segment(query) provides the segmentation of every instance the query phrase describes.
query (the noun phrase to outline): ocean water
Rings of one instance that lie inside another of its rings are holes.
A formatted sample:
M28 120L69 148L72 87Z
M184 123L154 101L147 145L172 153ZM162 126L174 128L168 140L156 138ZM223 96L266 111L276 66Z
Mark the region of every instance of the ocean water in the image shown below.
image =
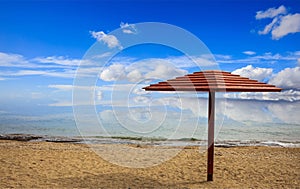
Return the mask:
M205 145L207 138L207 98L185 98L170 97L163 99L164 105L159 101L151 107L147 106L116 106L102 105L93 108L95 116L73 114L73 107L58 107L38 106L34 107L34 111L16 111L0 110L0 134L13 134L17 133L56 136L78 137L83 136L87 142L110 143L121 143L141 141L147 143L169 145ZM252 100L217 99L216 105L215 138L216 144L228 146L237 145L260 145L299 146L300 142L300 101L274 101Z

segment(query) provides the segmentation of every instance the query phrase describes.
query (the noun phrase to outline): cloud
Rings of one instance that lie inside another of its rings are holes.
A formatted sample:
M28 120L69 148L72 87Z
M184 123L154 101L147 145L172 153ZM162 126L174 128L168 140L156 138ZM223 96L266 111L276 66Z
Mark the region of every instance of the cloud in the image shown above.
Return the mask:
M286 68L270 79L270 83L282 88L287 89L293 89L300 90L300 67L296 67L294 68Z
M139 70L135 69L137 70L134 70L128 73L127 76L128 80L132 82L139 81L143 78L143 77Z
M280 22L278 26L274 27L272 31L272 39L276 39L277 40L289 34L300 32L300 14L297 13L292 15L290 14L283 17L282 17Z
M108 46L109 48L113 48L118 47L120 49L122 49L122 47L118 39L113 35L106 34L102 31L96 32L94 31L90 31L90 34L93 35L91 36L97 40L97 41L102 42Z
M43 76L52 77L69 78L74 78L75 74L75 70L59 70L61 71L55 70L20 70L14 73L11 73L10 76Z
M257 53L253 51L244 51L243 53L247 55L255 55Z
M225 115L233 120L244 123L250 122L269 123L274 127L274 123L282 123L283 122L289 124L298 124L300 120L299 113L300 113L299 104L300 106L300 101L292 102L286 102L280 101L276 102L270 101L258 101L252 100L254 101L236 100L228 100L226 103L226 111L223 112ZM265 127L265 129L269 131L276 128ZM256 124L257 127L261 128L265 125ZM285 125L286 126L282 127L288 130L291 129ZM241 123L238 124L241 125ZM263 133L266 134L266 132ZM247 134L248 136L248 131Z
M51 56L47 57L42 57L34 58L33 61L36 61L40 63L48 63L60 65L73 66L78 66L80 64L81 60L79 59L70 59L66 57L62 56Z
M54 90L55 94L60 93L64 94L63 95L60 99L55 99L56 102L47 105L52 106L65 106L84 105L89 105L100 104L100 100L101 101L103 96L102 91L102 87L96 86L85 86L67 85L51 84L53 85L48 85L48 88L58 89ZM91 98L81 98L77 97L75 102L74 98L72 101L72 93L73 89L79 96L81 92L88 95Z
M291 124L296 124L298 125L300 121L300 116L299 118L300 112L300 101L296 101L298 102L286 103L273 103L268 105L268 108L272 113L275 117L286 123Z
M300 32L300 15L299 13L293 14L288 14L288 13L286 9L283 5L276 9L275 8L271 8L265 11L258 11L256 15L256 19L258 19L273 18L272 22L265 26L263 31L258 31L259 36L260 35L265 35L269 33L271 33L273 41L274 40L278 40L286 35L295 33Z
M146 74L145 78L157 78L161 79L164 78L164 79L168 78L172 78L177 76L181 76L187 74L187 72L186 70L178 69L175 67L171 65L167 64L157 64L154 70L149 72Z
M21 55L17 54L9 53L0 52L0 67L29 67L33 65Z
M26 76L41 76L50 77L67 78L74 78L76 70L72 69L58 69L60 70L55 69L51 70L47 69L42 69L44 70L38 69L35 70L31 69L19 69L17 70L12 70L4 72L0 72L0 76L4 76L5 80L11 79L15 79L19 77Z
M209 57L201 56L199 57L191 57L193 60L194 61L197 63L197 66L213 66L217 65L217 62L212 58L214 57L207 56Z
M41 69L46 68L44 69L55 68L73 68L77 67L80 63L83 63L83 65L91 65L91 62L90 62L86 60L77 59L73 59L63 56L57 56L41 57L27 58L22 55L18 54L0 52L0 67L5 67L24 68L29 69L27 68L37 69Z
M18 76L22 76L35 75L45 75L49 73L50 72L39 70L21 70L17 72L12 75Z
M214 57L218 60L231 60L232 58L232 56L230 55L218 54L214 54Z
M267 79L272 75L273 69L271 68L265 68L253 67L252 65L248 65L248 66L238 69L232 72L233 74L237 74L243 76L243 77L247 77L251 79L254 79L259 81L263 81Z
M105 81L110 81L123 80L126 76L124 72L125 68L125 66L120 64L114 64L110 66L102 71L100 75L100 78Z
M278 22L278 18L274 18L271 23L265 26L264 30L260 31L258 31L258 34L263 35L267 34L273 29L274 25Z
M169 79L177 76L181 76L187 73L187 71L179 68L177 68L167 59L146 59L142 60L136 61L129 65L125 65L117 63L115 63L106 68L101 72L99 77L103 80L106 81L117 81L126 80L132 82L138 82L147 79L154 79L152 78L161 79Z
M102 90L102 87L96 86L85 86L69 85L62 85L52 84L47 86L49 87L47 88L52 88L57 89L61 91L72 91L74 89L80 90L91 91L91 92L95 91L97 92Z
M270 8L264 11L260 11L256 12L256 14L255 18L257 19L272 18L281 14L286 14L287 12L286 8L284 7L286 6L281 5L281 6L276 9L277 8Z
M212 55L201 55L199 56L193 56L189 57L185 56L173 56L165 58L154 58L151 60L163 61L161 62L166 62L170 63L179 68L189 68L202 66L205 67L212 66L216 66L217 64L217 63Z
M74 86L75 85L57 85L51 84L53 85L48 85L48 88L53 88L65 91L73 90Z
M111 84L106 85L102 83L102 84L94 86L58 85L48 85L48 88L53 88L58 90L54 92L68 92L70 93L73 89L76 94L76 105L85 105L83 104L89 105L94 103L98 105L120 107L135 106L146 105L142 103L145 102L148 97L149 91L142 89L145 85L145 84L136 83L132 84L121 84L117 83ZM57 106L68 106L72 105L70 98L69 100L60 100L54 104ZM84 96L77 96L82 94ZM73 100L74 102L74 97Z
M134 24L130 24L121 22L120 24L121 30L122 28L123 33L130 34L136 34L137 32L137 30Z
M85 60L75 59L64 56L53 56L41 57L27 58L19 54L16 54L0 52L0 67L3 67L0 72L0 76L1 80L13 79L22 76L39 76L65 78L73 78L76 76L80 76L85 77L94 76L104 71L102 76L105 81L116 80L115 76L121 79L125 79L132 82L135 82L146 78L145 75L150 72L154 71L159 64L168 64L167 68L163 69L174 69L176 74L166 74L162 79L168 79L173 76L177 76L181 73L185 75L186 71L182 72L182 70L193 68L197 68L200 66L212 66L218 63L253 64L294 64L296 61L296 64L300 65L300 51L296 51L294 52L289 52L285 54L279 54L265 53L261 55L254 55L241 59L236 59L229 55L222 55L218 54L213 56L218 60L216 62L211 55L210 57L204 55L191 57L183 56L175 56L163 58L139 59L136 57L116 57L112 59L111 64L122 65L119 69L119 76L116 75L117 68L112 67L113 71L109 70L108 67L101 68L97 65L95 63L98 57L93 57L89 60ZM80 65L80 72L75 73L79 63ZM108 56L111 54L102 54L104 55L99 55L100 59L104 56ZM155 74L155 71L147 76L149 76Z
M290 52L283 54L278 54L280 53L273 54L269 52L265 53L261 55L255 55L244 58L238 59L235 58L227 55L215 55L216 61L219 63L231 63L238 64L236 63L243 64L272 64L279 63L283 64L288 63L292 63L297 62L300 57L300 55L298 51L294 51L296 52Z
M224 113L227 117L235 121L242 122L252 121L256 122L265 123L272 122L273 120L270 114L265 113L266 106L265 104L258 101L252 101L250 104L249 101L240 101L242 100L236 101L232 101L228 100L226 103L226 110Z
M300 99L300 91L288 90L280 92L249 92L231 93L224 93L223 96L230 99L234 99L253 100L272 101L277 101L281 100L293 102L294 101L299 101Z
M141 60L137 57L114 57L112 61L114 63L122 63L122 65L130 65L138 63L148 62L149 63L151 62L158 63L158 62L171 64L179 68L192 68L201 66L206 67L211 66L215 66L218 64L215 60L213 55L208 55L204 54L206 55L195 56L191 56L189 57L184 55L180 56L171 56L163 58L150 58ZM229 58L231 56L225 55L220 55L223 57L227 57Z
M99 73L99 68L98 64L94 64L96 60L88 60L74 59L63 56L55 56L41 57L27 58L21 55L17 54L8 53L0 52L0 67L4 68L0 70L0 78L4 78L1 80L6 80L15 78L21 76L42 76L53 77L70 78L74 78L76 71L78 65L82 66L80 72L76 75L83 76L81 75L88 76ZM102 55L108 56L106 54Z
M131 57L124 57L114 58L113 66L109 68L105 68L102 72L98 65L93 64L97 59L87 60L73 59L63 56L59 56L37 57L30 59L17 54L0 53L0 66L7 67L16 67L17 69L2 70L0 73L1 80L5 80L21 76L44 76L51 77L74 78L76 75L85 77L97 74L101 71L100 78L106 81L112 81L125 79L132 82L138 81L144 78L143 73L152 72L147 75L151 75L157 77L159 71L162 71L167 77L181 73L186 73L179 71L182 69L175 69L175 67L193 67L197 66L195 63L186 57L153 58L154 59L141 60ZM202 57L194 57L196 61L201 61L201 64L211 65L213 62ZM162 70L154 70L158 64L167 64L171 64ZM76 72L77 65L81 65L80 72ZM104 54L99 57L107 56L110 54ZM128 67L128 65L136 64L137 65ZM166 72L170 68L172 71ZM171 74L173 70L175 74ZM176 66L172 66L173 63Z

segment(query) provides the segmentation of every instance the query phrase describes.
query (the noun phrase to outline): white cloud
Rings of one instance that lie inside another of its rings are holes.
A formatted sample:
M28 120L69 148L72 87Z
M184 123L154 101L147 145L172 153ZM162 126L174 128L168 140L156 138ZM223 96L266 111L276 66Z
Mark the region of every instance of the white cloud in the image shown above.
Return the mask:
M287 89L295 89L300 90L300 67L296 67L294 68L286 68L270 79L270 83L282 88Z
M247 55L255 55L257 53L253 51L244 51L243 53Z
M285 100L285 101L289 101L291 102L300 100L300 91L288 90L280 92L249 92L231 93L224 93L223 96L230 99L234 99L253 100L274 101Z
M12 54L0 52L0 67L18 68L0 71L0 76L1 80L5 80L20 76L43 76L52 77L73 78L76 76L88 77L100 73L102 68L99 67L98 59L112 55L110 53L106 53L95 56L88 60L74 59L64 56L35 57L30 59L18 54ZM207 66L216 65L215 61L204 56L192 57L192 60L185 56L175 56L177 57L155 58L140 61L134 57L117 57L113 59L113 64L121 64L127 67L138 62L142 64L142 66L133 66L126 70L125 78L133 82L144 78L143 74L144 74L148 71L153 71L155 66L145 64L154 64L154 65L167 63L179 68L176 72L177 74L180 68L187 68L199 66ZM109 77L116 77L115 72L113 73L107 69L101 75L106 81L113 80L117 79ZM121 72L125 70L119 70L120 79L124 79ZM79 64L81 66L79 72L76 73L76 69ZM117 69L112 67L115 71ZM139 67L138 69L134 67Z
M125 66L120 64L114 64L110 66L102 71L100 75L100 78L105 81L110 81L123 80L125 77L125 72L124 74L125 68Z
M207 57L191 57L193 58L193 62L194 60L197 64L197 66L213 66L217 65L216 61L212 59L212 56L211 58Z
M216 66L217 64L217 63L214 58L213 55L202 55L198 56L193 56L189 57L185 56L175 56L164 58L154 58L151 60L156 61L167 62L179 68L189 68L203 66L203 67L212 66Z
M151 98L147 96L135 96L133 99L136 105L137 104L143 104L141 105L149 104L151 102Z
M254 51L244 51L244 53L253 55L242 59L235 59L228 55L216 55L217 61L211 61L204 57L193 57L192 56L193 60L185 56L170 57L164 58L155 58L139 60L132 58L125 57L121 57L115 60L112 60L112 67L106 67L102 73L100 74L100 78L106 81L125 80L135 82L152 77L159 77L162 79L169 79L177 76L181 76L187 73L184 69L198 67L198 65L194 62L196 58L200 62L201 59L205 59L201 65L212 65L216 62L223 63L235 63L244 64L249 65L234 71L234 73L262 81L266 81L268 79L272 76L272 68L265 68L255 67L250 64L279 64L292 63L297 62L300 57L300 53L298 51L292 52L288 52L285 54L273 54L269 52L265 53L261 55L254 55Z
M232 63L251 64L272 64L279 63L283 64L286 62L297 62L297 58L298 60L300 57L300 53L299 55L298 51L294 51L296 52L290 52L283 54L278 54L280 53L273 54L269 52L265 53L261 55L257 55L246 57L247 58L237 59L236 58L226 55L215 55L217 63Z
M82 62L86 65L90 65L91 63L86 60L77 59L73 59L63 56L55 56L43 57L27 58L19 54L6 53L0 52L0 67L7 67L24 68L29 69L27 68L36 69L63 68L75 68Z
M170 97L160 98L159 100L160 104L156 104L158 105L163 104L178 108L182 110L190 110L192 113L191 117L192 116L199 117L207 117L207 99L201 98L197 98L180 96L179 98L177 97ZM215 106L220 107L220 103Z
M13 75L17 76L21 76L36 75L45 75L49 72L38 70L21 70L17 72Z
M0 67L29 67L33 65L21 55L17 54L7 53L0 52Z
M232 58L232 56L230 55L216 54L214 54L214 57L218 60L231 60Z
M277 8L270 8L264 11L260 11L256 12L256 19L272 18L275 18L273 17L277 16L281 14L286 14L287 12L286 8L282 5L281 6L276 9Z
M273 18L272 22L265 26L263 31L258 31L258 34L263 35L265 35L271 32L272 38L272 39L277 40L289 34L300 32L300 15L299 13L293 14L288 14L288 13L286 9L283 5L278 8L279 9L271 8L265 11L258 11L256 15L256 19Z
M255 101L259 95L263 94L263 95L271 97L272 94L276 94L280 95L282 93L253 93L252 97L250 93L242 93L241 98L244 99L251 99L254 101L223 99L219 99L216 101L218 109L218 115L216 121L224 116L233 120L244 123L251 122L271 123L278 119L287 123L299 123L299 101L290 103L288 102L278 102L264 101L266 100L272 100L277 101L277 99L266 99L268 98L258 99L263 101ZM150 103L152 108L162 106L168 107L169 106L177 108L181 111L182 115L188 118L195 118L199 117L203 118L207 118L207 99L203 98L179 97L167 97L159 98L154 101L146 96L136 96L135 100L137 104L142 105L137 109L133 108L129 111L137 110L134 115L129 115L127 111L123 111L123 107L128 107L127 99L122 101L114 101L107 104L107 105L114 106L118 117L125 113L128 119L134 120L141 114L149 111L145 111ZM154 115L151 109L151 113L154 119L160 118L165 112L160 107L158 115ZM296 93L292 91L286 91L283 95L299 97L299 92ZM62 102L53 104L53 106L61 106L72 105L71 102ZM170 115L170 118L175 120L179 118L174 115ZM122 121L126 122L126 117L121 117ZM225 93L229 95L234 94L239 94L241 93ZM106 120L111 122L113 119L107 118ZM82 102L82 104L86 104L87 102ZM184 111L191 111L185 113ZM122 109L117 109L119 107Z
M33 59L33 60L38 62L41 63L48 63L60 65L73 66L78 66L80 64L81 60L79 59L70 59L66 57L62 56L51 56L47 57L41 57Z
M52 88L57 89L61 91L72 91L74 89L80 90L84 90L94 92L92 91L101 92L102 88L103 87L95 86L85 86L69 85L63 85L51 84L53 85L48 85L48 88Z
M101 101L103 96L102 89L102 87L96 86L85 86L67 85L63 85L51 84L53 85L48 85L48 88L58 89L54 90L55 94L60 93L64 94L61 98L55 99L56 102L47 105L52 106L65 106L84 105L89 105L100 104ZM76 97L76 102L74 98L72 102L72 93L71 95L72 89L79 96L81 92L88 96L90 98L82 98Z
M75 74L75 70L59 70L61 71L53 70L19 70L13 73L6 73L8 77L9 75L10 77L17 76L42 76L53 77L70 78L74 78Z
M295 101L297 102L287 103L273 103L268 105L268 108L272 113L275 117L285 122L286 123L292 124L296 124L298 125L300 121L300 101Z
M278 18L276 17L275 17L270 24L266 25L263 31L258 31L258 34L263 35L267 34L273 29L275 24L278 22Z
M298 65L300 68L300 58L297 59Z
M247 77L251 79L254 79L259 81L263 81L267 79L272 75L273 69L271 68L265 68L253 67L252 65L248 65L248 66L238 69L232 72L233 74L237 74L243 76L243 77Z
M130 34L136 34L137 32L137 30L134 24L130 24L121 22L120 24L121 30L122 28L123 33Z
M127 76L128 80L132 82L139 81L143 78L143 77L139 70L134 70L130 72L127 74Z
M193 56L189 57L184 55L180 56L171 56L164 58L151 58L140 60L139 58L133 57L114 57L112 61L112 63L122 63L122 65L126 65L126 66L134 64L141 64L144 62L157 64L156 63L166 64L165 63L174 65L175 67L180 68L190 68L202 66L204 67L211 66L215 66L218 64L215 60L213 55L207 55ZM221 58L225 58L230 59L230 55L218 55L223 57Z
M133 64L128 65L118 64L120 63L115 63L108 67L103 70L100 74L100 78L105 81L115 81L126 80L132 82L138 82L147 79L154 79L152 78L161 79L169 79L177 76L181 76L187 73L187 71L179 68L176 68L173 64L172 65L168 59L143 59L145 60L141 60L131 63Z
M273 120L270 114L264 113L266 105L260 102L256 101L252 101L252 104L247 101L229 101L229 99L226 103L226 110L224 113L226 116L233 120L240 122L254 121L256 122L265 123L272 122Z
M154 70L149 72L146 74L146 78L160 78L158 79L165 78L172 78L177 76L181 76L187 74L187 72L186 70L178 69L175 67L168 64L157 64Z
M292 15L290 14L282 17L280 23L279 22L278 26L274 27L272 31L272 39L276 39L277 40L289 34L300 32L300 14L297 13Z
M151 93L149 92L151 91L147 91L143 89L142 90L142 85L141 87L138 87L133 90L133 94L139 95L143 95Z
M49 88L53 88L65 91L73 90L74 86L75 85L56 85L52 84L54 85L48 85Z
M108 46L109 48L113 48L118 47L120 49L122 49L122 47L118 39L113 35L106 34L102 31L96 32L94 31L90 31L90 34L93 35L91 36L97 40L97 41L102 42Z
M74 78L76 71L77 66L79 65L81 66L80 73L77 73L78 76L90 76L99 73L99 65L95 64L95 60L89 60L73 59L63 56L36 57L32 58L27 58L21 55L17 54L12 54L0 52L0 67L3 67L4 69L0 71L0 78L4 78L2 80L12 79L21 76L42 76L53 77L70 78Z

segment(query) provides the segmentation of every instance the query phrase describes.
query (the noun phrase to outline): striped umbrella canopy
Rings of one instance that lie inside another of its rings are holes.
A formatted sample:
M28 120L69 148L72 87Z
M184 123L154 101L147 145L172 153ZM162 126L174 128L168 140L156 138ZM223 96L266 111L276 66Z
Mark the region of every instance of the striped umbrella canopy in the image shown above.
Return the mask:
M208 108L208 145L207 168L207 181L213 181L213 172L214 150L214 130L215 108L215 92L280 92L282 89L275 86L254 80L234 74L227 72L216 70L212 70L210 71L204 71L196 72L162 82L145 87L142 89L149 91L184 91L207 92L209 93Z

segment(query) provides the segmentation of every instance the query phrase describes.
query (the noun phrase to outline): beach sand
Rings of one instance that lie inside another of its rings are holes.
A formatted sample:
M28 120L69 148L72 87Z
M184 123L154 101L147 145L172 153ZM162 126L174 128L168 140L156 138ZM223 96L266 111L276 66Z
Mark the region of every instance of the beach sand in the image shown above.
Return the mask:
M60 143L44 142L26 142L2 140L0 144L0 188L63 188L171 188L300 188L300 148L264 147L247 147L215 148L215 157L214 178L214 182L206 182L206 153L199 153L199 148L195 147L189 147L184 149L175 157L157 166L146 168L128 168L112 164L100 157L87 146L83 144Z

